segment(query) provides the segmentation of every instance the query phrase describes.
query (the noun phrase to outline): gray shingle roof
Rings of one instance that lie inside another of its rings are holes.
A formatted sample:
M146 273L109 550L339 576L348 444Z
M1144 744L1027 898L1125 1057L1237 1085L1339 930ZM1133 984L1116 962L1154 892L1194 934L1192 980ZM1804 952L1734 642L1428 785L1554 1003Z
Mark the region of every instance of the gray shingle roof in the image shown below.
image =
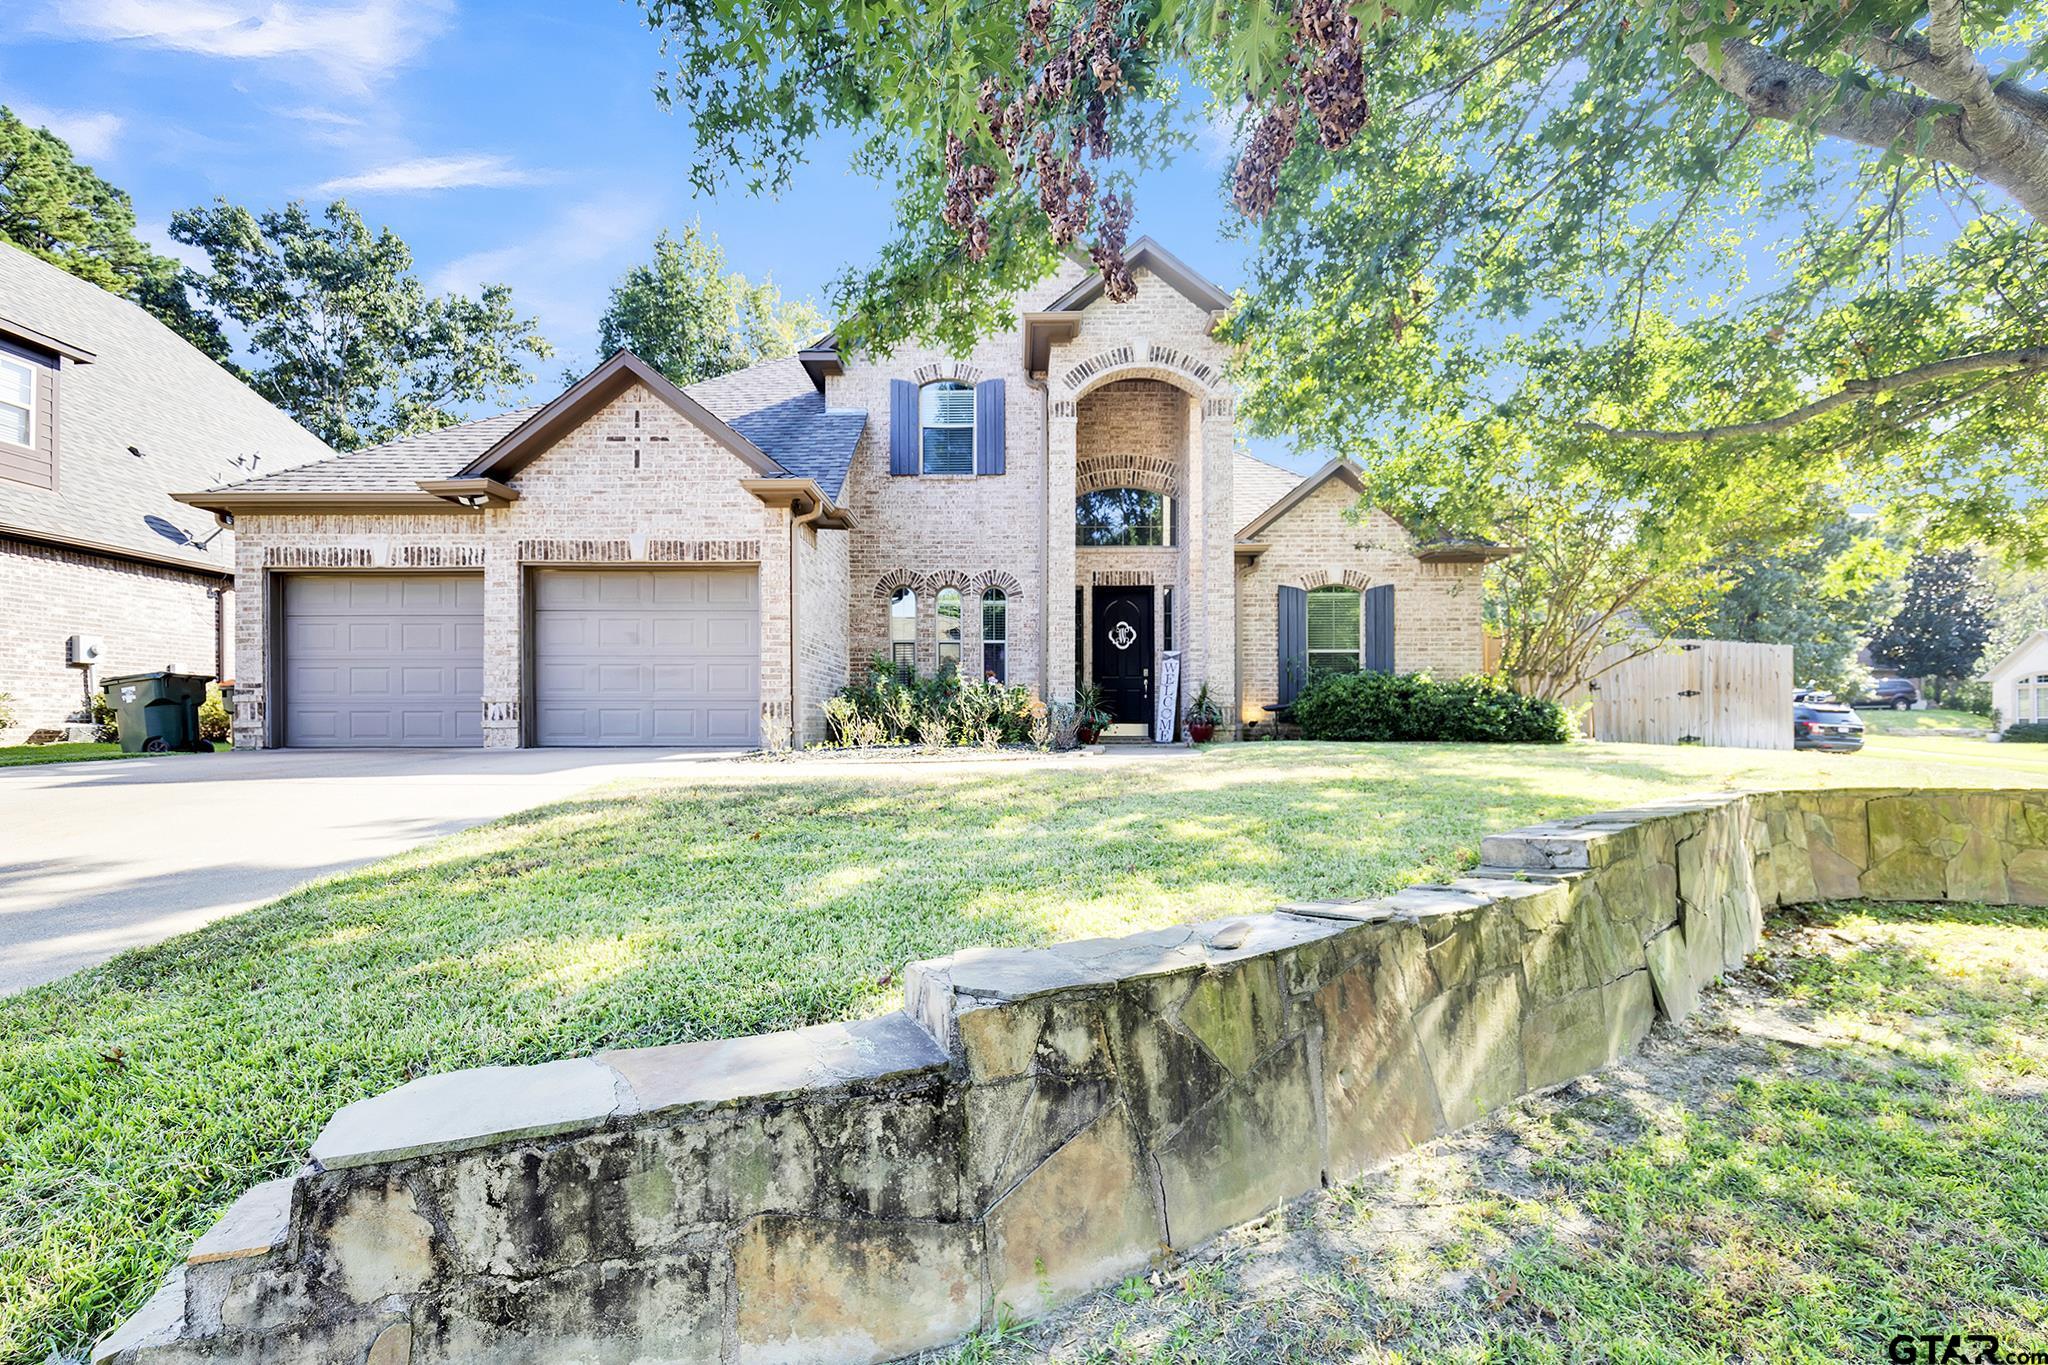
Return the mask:
M0 317L92 354L92 364L64 363L58 382L57 488L51 491L0 478L0 525L24 534L102 545L227 573L234 564L231 533L197 547L217 529L208 514L171 500L170 495L242 477L252 464L261 473L296 467L334 454L322 442L137 306L11 246L0 244Z
M1235 456L1233 464L1233 523L1240 529L1249 525L1301 482L1303 476L1240 451Z
M685 387L685 392L764 451L796 477L814 479L830 498L838 499L867 414L829 411L799 362L791 357L772 360ZM339 455L314 465L259 477L233 486L240 492L398 492L414 490L420 480L452 477L540 409L530 407Z
M419 480L450 477L528 418L538 408L528 407L337 455L319 462L229 485L239 491L335 493L415 492Z

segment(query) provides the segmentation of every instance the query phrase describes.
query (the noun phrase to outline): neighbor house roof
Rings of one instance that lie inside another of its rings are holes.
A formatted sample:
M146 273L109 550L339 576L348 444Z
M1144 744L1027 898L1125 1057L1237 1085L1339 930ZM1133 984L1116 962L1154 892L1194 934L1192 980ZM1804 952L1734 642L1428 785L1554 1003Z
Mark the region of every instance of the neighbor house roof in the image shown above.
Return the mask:
M11 246L0 244L0 330L25 345L63 356L57 380L55 489L0 478L0 534L226 574L233 573L232 540L170 496L177 491L302 465L333 455L329 447L138 306Z
M2036 651L2048 638L2048 630L2037 630L2025 638L2012 650L1984 671L1981 676L1985 681L1995 679L2012 670L2014 666L2020 664Z
M837 501L866 418L865 413L827 410L795 357L773 360L680 389L629 352L618 352L551 402L339 455L311 466L186 496L198 507L291 495L344 498L426 497L421 485L463 480L515 478L518 469L631 382L643 383L751 466L758 477L814 481L827 500Z

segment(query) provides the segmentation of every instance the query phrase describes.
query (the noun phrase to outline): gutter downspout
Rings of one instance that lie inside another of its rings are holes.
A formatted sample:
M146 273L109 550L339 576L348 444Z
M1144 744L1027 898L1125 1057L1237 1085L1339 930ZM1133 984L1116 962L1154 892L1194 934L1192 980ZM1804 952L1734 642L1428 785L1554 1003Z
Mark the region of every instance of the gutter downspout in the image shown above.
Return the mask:
M824 515L828 505L822 499L813 503L808 510L800 514L791 509L788 558L789 666L789 685L790 747L793 751L800 745L798 653L798 528L812 524Z

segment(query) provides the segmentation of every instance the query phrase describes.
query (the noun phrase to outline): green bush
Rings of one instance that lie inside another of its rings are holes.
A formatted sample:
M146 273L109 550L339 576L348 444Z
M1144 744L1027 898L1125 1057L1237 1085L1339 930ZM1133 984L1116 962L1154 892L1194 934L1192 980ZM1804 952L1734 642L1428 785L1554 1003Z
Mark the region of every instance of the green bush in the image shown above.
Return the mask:
M2003 738L2005 742L2035 743L2048 743L2048 721L2017 721L2004 731Z
M824 705L832 745L843 747L913 744L932 746L993 746L1028 743L1043 748L1072 743L1072 708L1045 705L1027 688L988 682L964 682L951 667L935 677L903 679L886 658L876 657L865 674Z
M1365 673L1326 675L1310 683L1293 705L1294 716L1306 738L1337 741L1429 741L1519 743L1564 743L1573 736L1569 716L1560 704L1515 693L1500 678L1476 676L1440 683L1423 674Z
M97 726L96 737L99 742L111 743L119 741L119 735L116 709L101 691L95 691L92 696L91 721Z
M1993 695L1991 686L1988 682L1972 679L1939 679L1934 690L1934 700L1940 705L1974 715L1991 716L1993 709Z
M231 740L232 730L231 714L225 703L219 685L210 683L206 687L206 697L198 712L198 719L201 738L214 743L226 743Z

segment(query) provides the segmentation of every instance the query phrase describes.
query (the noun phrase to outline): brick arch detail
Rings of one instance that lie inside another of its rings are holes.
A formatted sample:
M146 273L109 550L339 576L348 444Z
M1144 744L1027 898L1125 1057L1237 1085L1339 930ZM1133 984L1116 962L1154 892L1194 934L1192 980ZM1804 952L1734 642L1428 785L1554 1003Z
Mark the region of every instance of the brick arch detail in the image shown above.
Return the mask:
M1308 570L1296 578L1297 585L1307 590L1337 586L1361 592L1372 586L1373 581L1370 575L1358 569L1324 570Z
M1181 496L1178 459L1113 455L1087 458L1076 463L1076 493L1086 493L1124 487L1139 488L1177 498Z
M882 574L876 582L873 595L878 601L888 602L899 588L909 588L923 597L930 586L927 575L903 568L893 568Z
M992 589L1001 591L1014 602L1021 594L1021 585L1013 575L998 569L989 569L967 580L977 598Z
M984 376L982 371L974 365L955 360L940 360L921 365L913 373L913 381L919 385L948 380L970 384L978 384Z

